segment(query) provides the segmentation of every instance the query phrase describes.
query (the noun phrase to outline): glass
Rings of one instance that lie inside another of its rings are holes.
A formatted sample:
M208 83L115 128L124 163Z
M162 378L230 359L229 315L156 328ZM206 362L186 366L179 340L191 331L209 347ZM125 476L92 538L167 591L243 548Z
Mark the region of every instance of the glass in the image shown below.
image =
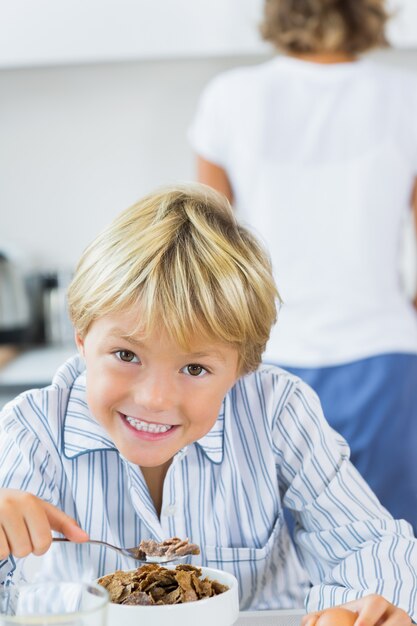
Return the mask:
M109 599L107 591L102 587L95 583L62 581L12 584L0 590L0 626L60 626L106 626L106 612Z
M10 573L5 576L7 567L0 568L0 582L5 585L0 592L0 626L59 626L105 626L106 612L109 601L107 591L96 582L98 577L119 568L112 569L114 562L109 562L106 552L97 547L93 548L88 544L65 543L67 544L52 544L49 550L41 556L30 555L24 558L12 560Z

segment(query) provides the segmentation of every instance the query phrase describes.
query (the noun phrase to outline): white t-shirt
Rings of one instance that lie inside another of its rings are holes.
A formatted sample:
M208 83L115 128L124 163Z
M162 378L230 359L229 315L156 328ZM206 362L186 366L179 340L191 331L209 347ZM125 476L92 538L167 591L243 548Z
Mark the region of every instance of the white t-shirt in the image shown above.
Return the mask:
M324 65L283 57L278 57L259 65L231 70L215 78L203 92L197 113L189 132L190 143L200 156L223 167L230 179L240 220L254 230L269 249L279 290L284 303L266 351L265 359L293 366L317 367L342 363L383 353L402 352L417 353L417 315L401 288L399 268L399 250L403 221L410 208L411 195L417 171L417 75L366 61Z

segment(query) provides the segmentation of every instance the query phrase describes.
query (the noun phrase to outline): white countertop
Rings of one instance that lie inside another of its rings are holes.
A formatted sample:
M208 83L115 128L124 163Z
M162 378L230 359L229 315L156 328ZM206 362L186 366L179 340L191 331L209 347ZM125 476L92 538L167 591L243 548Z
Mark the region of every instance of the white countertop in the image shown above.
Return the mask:
M304 609L294 609L292 610L281 610L259 611L249 611L241 612L238 619L233 626L300 626L302 617L305 613ZM116 624L111 618L108 622L108 626L120 626L120 622Z
M71 346L49 346L33 348L21 353L3 367L0 371L0 386L7 387L19 387L32 388L45 386L50 383L55 372L64 361L76 353L76 347Z

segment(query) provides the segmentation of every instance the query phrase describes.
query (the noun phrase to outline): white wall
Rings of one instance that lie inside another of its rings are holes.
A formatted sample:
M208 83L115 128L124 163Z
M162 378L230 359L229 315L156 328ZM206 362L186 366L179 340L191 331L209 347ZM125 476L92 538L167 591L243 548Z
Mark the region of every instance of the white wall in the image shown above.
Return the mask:
M81 251L98 230L118 212L155 187L176 180L193 178L192 156L186 141L185 132L195 106L197 95L208 78L229 62L187 61L144 62L0 71L0 243L8 239L27 251L35 261L43 266L66 266L74 264Z
M111 218L142 195L160 185L194 178L193 159L185 135L201 89L212 75L235 65L262 61L259 57L130 62L123 63L8 70L0 70L0 247L7 241L26 252L30 263L47 269L73 267L82 249ZM417 72L417 50L377 53L381 61L410 67ZM406 253L405 264L412 283L415 260L412 251Z

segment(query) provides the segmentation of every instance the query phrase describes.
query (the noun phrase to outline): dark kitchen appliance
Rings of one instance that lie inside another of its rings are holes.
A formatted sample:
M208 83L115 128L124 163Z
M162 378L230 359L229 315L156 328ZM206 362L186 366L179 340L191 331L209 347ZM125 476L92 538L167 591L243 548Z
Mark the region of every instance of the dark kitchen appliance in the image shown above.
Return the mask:
M4 252L0 250L0 344L21 344L26 342L30 334L31 318L30 302L24 278L17 264Z

